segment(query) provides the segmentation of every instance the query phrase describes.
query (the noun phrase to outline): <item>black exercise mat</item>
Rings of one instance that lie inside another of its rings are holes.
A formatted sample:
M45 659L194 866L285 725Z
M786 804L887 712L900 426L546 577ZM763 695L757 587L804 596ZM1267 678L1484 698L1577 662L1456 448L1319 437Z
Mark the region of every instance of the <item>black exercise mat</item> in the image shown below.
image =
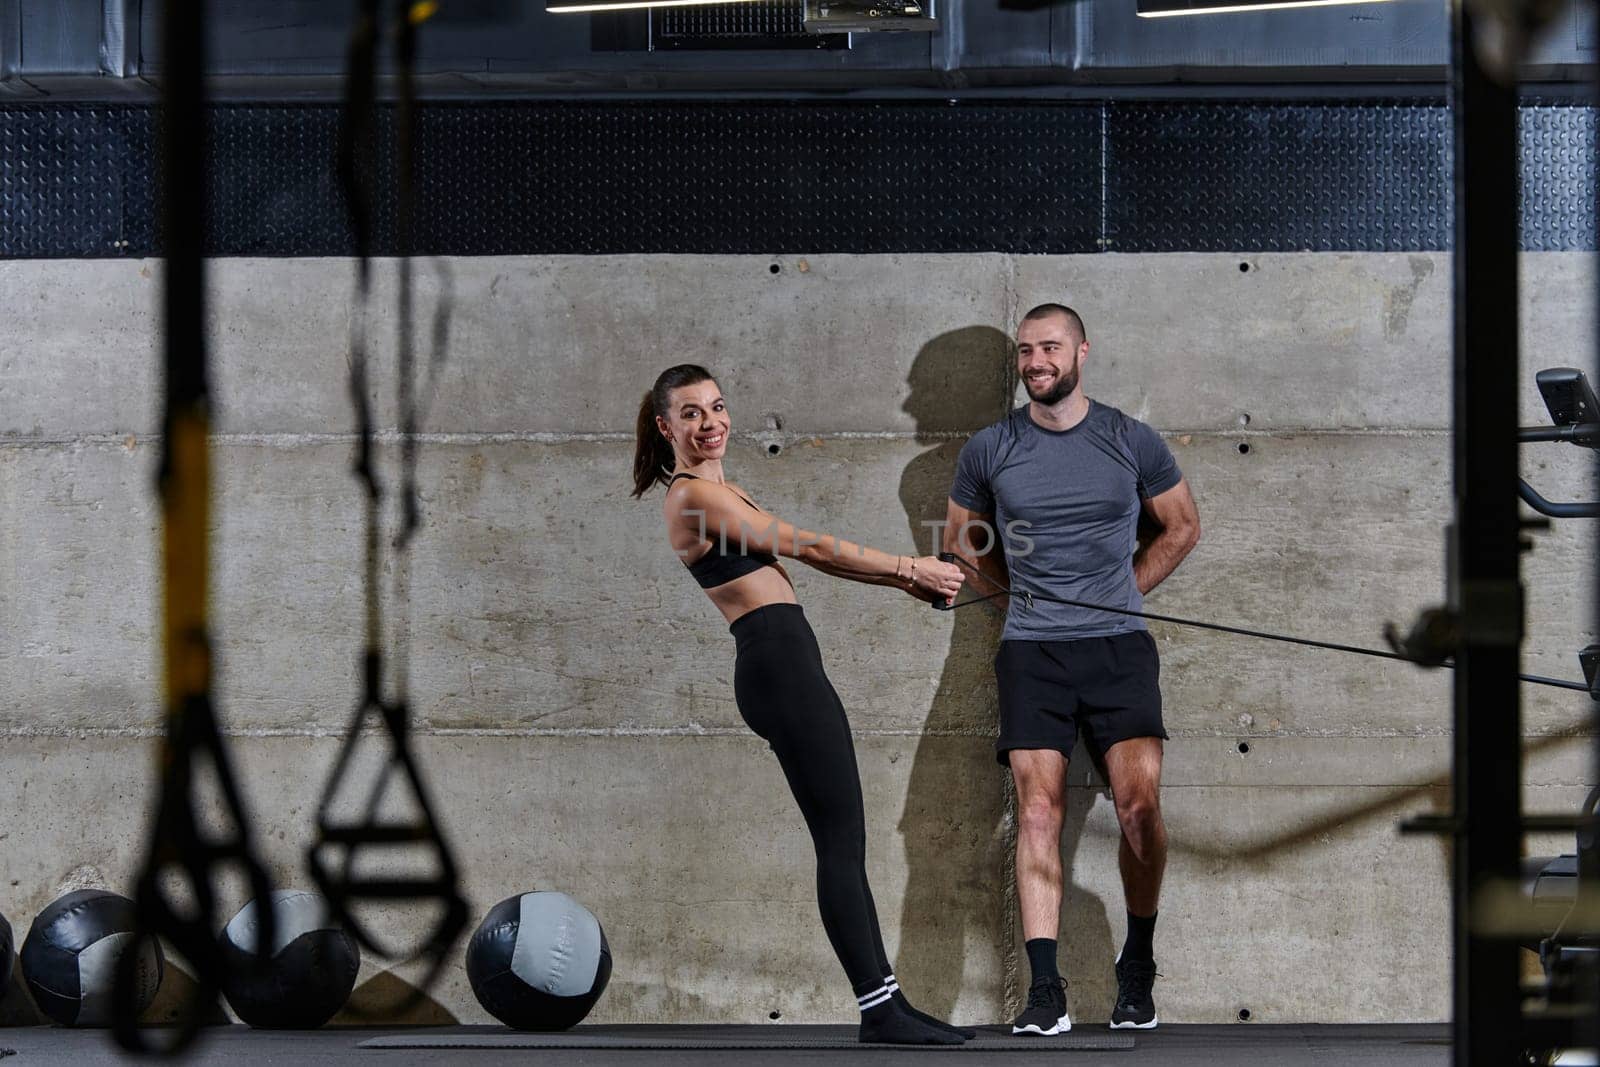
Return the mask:
M1088 1027L1052 1037L1014 1037L1003 1028L979 1029L978 1037L960 1046L863 1045L857 1041L855 1026L821 1025L750 1026L632 1026L583 1026L561 1033L528 1033L492 1027L437 1030L372 1037L359 1043L358 1048L380 1050L463 1049L548 1050L657 1050L742 1051L769 1049L869 1049L962 1052L1031 1052L1089 1050L1097 1051L1132 1050L1135 1046L1133 1034Z

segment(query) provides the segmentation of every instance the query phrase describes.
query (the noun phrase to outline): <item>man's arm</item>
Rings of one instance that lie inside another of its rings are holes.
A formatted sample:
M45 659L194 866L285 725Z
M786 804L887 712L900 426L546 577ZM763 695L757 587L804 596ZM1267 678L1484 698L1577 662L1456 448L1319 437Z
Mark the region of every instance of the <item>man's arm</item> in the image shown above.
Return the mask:
M973 511L959 504L953 499L948 499L946 522L942 532L942 551L955 554L967 564L964 568L977 596L989 596L1009 586L1009 576L999 531L995 528L993 515ZM1001 596L989 601L1002 615L1008 611L1008 597ZM976 550L979 546L989 546L981 556Z
M1149 540L1142 540L1133 558L1134 577L1141 594L1147 594L1169 576L1199 541L1201 530L1197 509L1186 480L1181 479L1175 486L1143 502L1144 512L1155 532Z

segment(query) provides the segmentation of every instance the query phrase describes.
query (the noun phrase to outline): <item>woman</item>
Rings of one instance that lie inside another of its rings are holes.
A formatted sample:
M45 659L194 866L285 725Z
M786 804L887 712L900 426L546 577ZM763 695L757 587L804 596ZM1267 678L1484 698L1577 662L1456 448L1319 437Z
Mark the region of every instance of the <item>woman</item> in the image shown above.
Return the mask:
M828 937L853 987L861 1012L860 1041L906 1044L958 1044L974 1035L914 1010L900 992L885 954L864 866L865 838L863 803L849 726L844 709L824 672L815 639L777 556L789 556L832 575L870 584L895 586L925 602L953 598L963 580L959 568L930 557L892 556L827 535L800 530L760 509L723 475L730 424L727 408L714 379L703 367L684 364L663 371L639 408L634 473L636 499L659 483L668 486L663 512L672 546L730 624L737 648L733 687L741 716L776 754L815 842L819 907Z

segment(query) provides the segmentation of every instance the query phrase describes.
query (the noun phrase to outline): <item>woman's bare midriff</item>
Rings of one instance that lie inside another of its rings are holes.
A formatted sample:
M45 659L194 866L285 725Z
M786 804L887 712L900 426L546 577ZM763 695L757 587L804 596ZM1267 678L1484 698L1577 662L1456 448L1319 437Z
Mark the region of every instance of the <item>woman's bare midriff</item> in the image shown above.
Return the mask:
M758 608L777 603L794 604L798 603L793 587L781 565L774 563L763 567L759 570L705 591L730 624L743 615Z

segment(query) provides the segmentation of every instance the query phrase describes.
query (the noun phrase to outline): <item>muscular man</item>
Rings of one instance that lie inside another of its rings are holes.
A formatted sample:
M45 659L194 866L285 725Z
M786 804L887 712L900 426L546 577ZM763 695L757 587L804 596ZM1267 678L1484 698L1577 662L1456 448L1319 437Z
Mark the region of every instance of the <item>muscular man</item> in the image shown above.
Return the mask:
M1127 913L1127 937L1116 963L1118 994L1109 1025L1114 1028L1155 1028L1153 934L1167 849L1158 792L1164 740L1156 647L1140 618L1038 600L1040 594L1106 607L1141 610L1142 597L1166 578L1197 543L1201 529L1192 495L1164 442L1151 427L1084 395L1080 373L1090 348L1082 320L1072 308L1048 303L1028 311L1018 329L1015 361L1031 402L975 435L962 450L949 500L944 545L977 571L974 592L984 595L1009 586L1003 641L995 661L1000 719L997 757L1012 770L1018 799L1017 886L1032 980L1026 1008L1013 1024L1013 1033L1058 1034L1071 1028L1056 952L1063 879L1061 849L1067 765L1079 732L1107 775L1121 830L1119 861ZM1138 538L1141 514L1155 534Z

